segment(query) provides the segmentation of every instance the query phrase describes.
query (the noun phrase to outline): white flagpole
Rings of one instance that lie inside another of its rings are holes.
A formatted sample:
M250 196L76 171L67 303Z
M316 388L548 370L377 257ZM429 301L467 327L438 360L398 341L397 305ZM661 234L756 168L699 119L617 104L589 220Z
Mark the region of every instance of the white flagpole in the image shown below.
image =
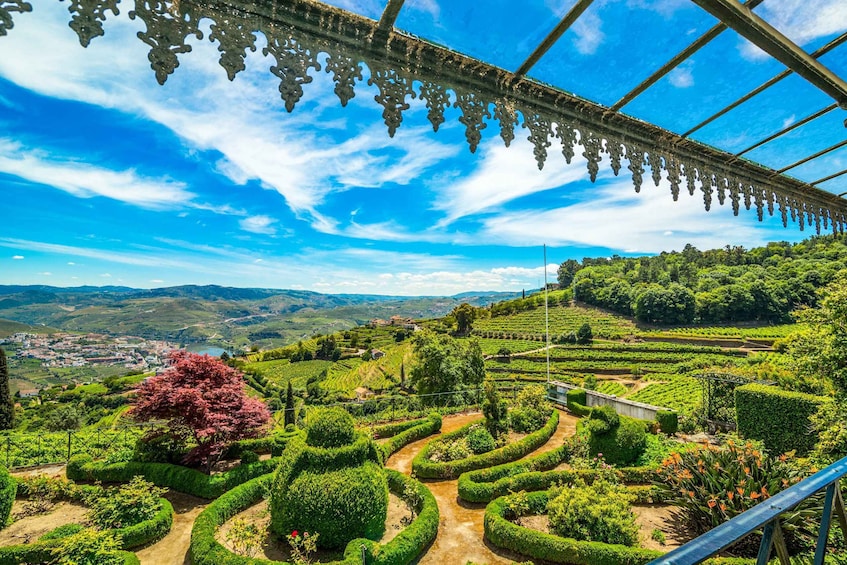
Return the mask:
M548 386L549 388L550 374L550 346L549 323L548 293L547 272L546 243L543 247L544 251L544 273L545 295L545 320L546 342L546 377Z

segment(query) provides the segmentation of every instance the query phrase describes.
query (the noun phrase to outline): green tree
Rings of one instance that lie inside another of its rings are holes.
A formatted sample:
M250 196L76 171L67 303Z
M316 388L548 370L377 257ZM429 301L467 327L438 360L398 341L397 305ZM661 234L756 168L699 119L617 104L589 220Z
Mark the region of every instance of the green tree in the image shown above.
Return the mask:
M574 279L575 273L581 268L580 263L573 259L568 259L560 265L557 271L557 277L560 288L565 288L570 286Z
M49 430L54 431L76 430L81 426L82 416L74 405L64 405L58 407L49 414L46 419L46 426Z
M435 334L427 329L416 333L413 339L413 347L418 361L411 371L410 380L420 394L426 394L465 389L478 386L482 382L484 375L484 362L481 349L477 339L459 340L443 334Z
M593 334L592 329L588 322L584 322L576 332L577 343L582 344L587 344L591 342L593 338Z
M8 366L6 355L4 350L0 347L0 429L11 429L14 424L14 404L10 392Z
M476 309L468 303L462 303L451 312L451 316L455 319L457 326L457 333L465 335L470 333L474 321L477 315Z
M485 417L485 427L495 439L508 431L508 415L506 402L502 400L499 394L496 381L490 379L486 379L483 386L484 392L484 396L482 404L482 410Z
M295 423L295 409L293 389L290 379L287 384L285 403L284 422L285 426Z

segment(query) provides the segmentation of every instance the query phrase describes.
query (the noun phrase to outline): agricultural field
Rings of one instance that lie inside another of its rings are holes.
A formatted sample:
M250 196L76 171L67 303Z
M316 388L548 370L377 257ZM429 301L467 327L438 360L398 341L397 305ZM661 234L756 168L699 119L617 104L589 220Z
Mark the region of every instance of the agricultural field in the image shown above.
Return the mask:
M702 398L702 389L700 384L695 378L680 376L666 382L657 382L652 384L628 397L632 400L676 410L683 414L688 414L695 408Z
M245 365L245 371L258 375L282 388L286 387L290 380L293 387L305 387L307 381L312 377L318 377L333 365L332 361L318 360L304 361L292 363L287 359L255 362Z
M484 356L497 355L502 348L508 349L512 355L540 349L544 347L544 343L535 340L503 339L479 338L478 339Z
M682 327L659 330L652 330L640 332L647 336L674 337L730 338L735 339L760 339L769 340L786 337L792 333L802 330L803 324L783 324L781 325L772 325L748 327L716 326L688 327Z

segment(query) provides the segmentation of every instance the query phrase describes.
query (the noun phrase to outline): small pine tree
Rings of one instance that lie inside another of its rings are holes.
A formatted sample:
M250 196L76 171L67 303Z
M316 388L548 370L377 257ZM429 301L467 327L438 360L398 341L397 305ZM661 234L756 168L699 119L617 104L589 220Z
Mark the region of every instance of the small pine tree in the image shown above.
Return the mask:
M508 431L508 416L506 403L500 397L496 382L492 380L486 380L484 384L484 398L482 404L482 410L485 417L485 426L491 435L496 439L502 434Z
M288 380L285 402L284 424L287 426L295 423L295 410L293 390L292 385L290 380Z
M404 364L405 363L401 362L400 380L400 384L402 387L405 383L406 376L405 375L405 369Z
M8 368L5 351L0 347L0 429L12 429L14 422L14 405L10 394Z

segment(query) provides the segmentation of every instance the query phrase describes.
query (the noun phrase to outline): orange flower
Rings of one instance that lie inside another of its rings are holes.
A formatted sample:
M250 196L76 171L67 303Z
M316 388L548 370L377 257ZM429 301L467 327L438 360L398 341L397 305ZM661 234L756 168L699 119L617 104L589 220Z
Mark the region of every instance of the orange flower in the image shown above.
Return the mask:
M727 507L726 506L724 503L720 503L720 510L723 512L725 512Z
M717 501L713 499L712 499L708 501L707 504L710 509L714 508L717 504Z
M728 491L727 494L730 501L731 501L734 499L734 495L735 493L731 491Z
M750 467L744 466L743 469L744 473L748 475L750 474Z
M784 462L787 460L787 456L784 454L783 454L779 456L778 459L780 462Z
M690 498L694 498L695 493L693 492L695 491L688 491L688 494Z
M760 498L761 495L757 492L756 493L755 491L750 493L750 498L754 500Z
M736 487L736 491L737 491L739 495L743 495L744 494L744 490L743 488L739 486L740 487Z

